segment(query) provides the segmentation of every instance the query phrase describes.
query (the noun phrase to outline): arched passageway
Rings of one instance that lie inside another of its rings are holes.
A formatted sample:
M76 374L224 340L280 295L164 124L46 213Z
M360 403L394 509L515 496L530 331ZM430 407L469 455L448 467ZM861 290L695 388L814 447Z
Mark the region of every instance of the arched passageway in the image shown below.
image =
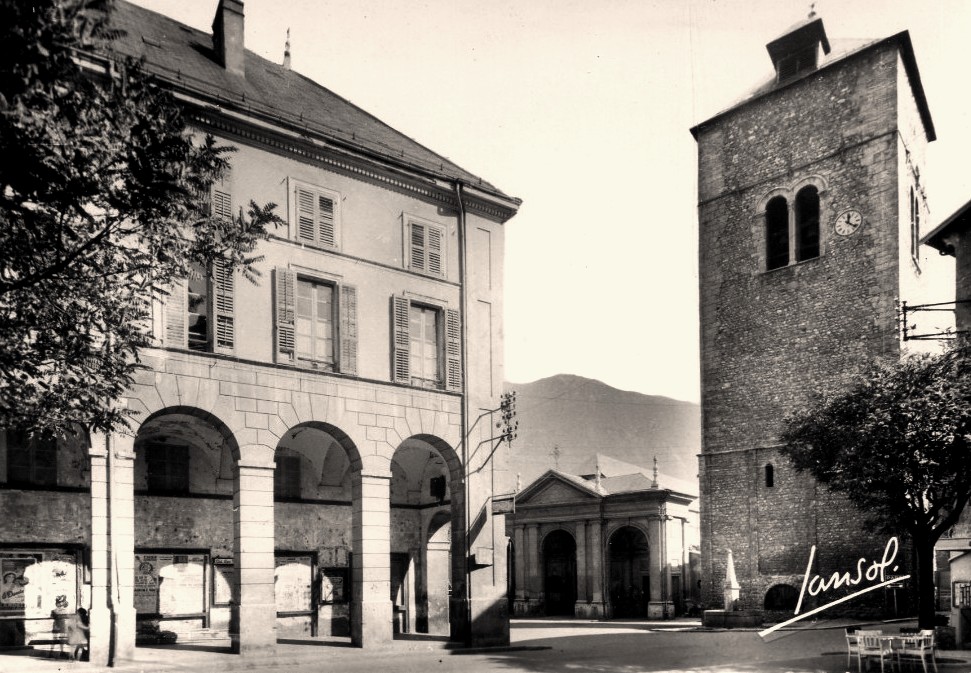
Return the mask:
M351 633L351 566L353 559L353 483L360 471L356 448L347 436L334 426L318 422L298 425L286 432L276 447L274 477L274 589L277 636L283 638L306 636L328 636L349 637Z
M609 572L609 595L612 617L620 618L647 617L647 605L650 600L649 547L646 535L640 530L632 526L623 526L611 535L608 544Z
M567 531L557 530L547 535L543 543L544 593L544 601L545 611L548 616L574 616L577 583L576 572L576 544L574 539Z

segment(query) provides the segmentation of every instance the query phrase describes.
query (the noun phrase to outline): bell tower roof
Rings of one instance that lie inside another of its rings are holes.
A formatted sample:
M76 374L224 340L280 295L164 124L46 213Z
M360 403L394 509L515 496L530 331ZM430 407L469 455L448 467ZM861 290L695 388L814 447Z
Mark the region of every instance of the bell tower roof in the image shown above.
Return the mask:
M767 44L766 48L775 68L778 81L783 80L816 68L819 63L819 50L824 55L829 54L831 49L821 18L812 13L808 18L794 25L781 35Z

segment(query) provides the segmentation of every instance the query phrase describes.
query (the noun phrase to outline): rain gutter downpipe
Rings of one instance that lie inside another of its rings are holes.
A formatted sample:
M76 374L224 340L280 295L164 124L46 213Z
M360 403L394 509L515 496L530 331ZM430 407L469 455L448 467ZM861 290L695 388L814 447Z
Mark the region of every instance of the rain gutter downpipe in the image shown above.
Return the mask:
M470 523L470 486L471 472L469 464L469 389L467 377L468 331L467 323L466 242L466 213L464 205L462 182L457 179L454 184L458 210L457 231L460 296L459 297L460 332L461 405L461 423L464 481L464 542L466 623L464 637L466 646L472 646L472 595Z

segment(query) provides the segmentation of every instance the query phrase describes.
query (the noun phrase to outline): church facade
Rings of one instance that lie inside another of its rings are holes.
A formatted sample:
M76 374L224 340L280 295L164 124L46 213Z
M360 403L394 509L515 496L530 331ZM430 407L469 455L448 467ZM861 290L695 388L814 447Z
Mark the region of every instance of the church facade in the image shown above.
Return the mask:
M515 496L515 512L507 515L507 529L512 537L510 587L513 614L517 616L572 616L589 619L618 618L671 618L685 614L699 601L697 502L696 487L658 473L656 465L652 471L598 454L581 476L554 470L547 471Z
M822 575L854 568L857 558L880 558L887 541L862 531L860 514L806 475L796 474L780 453L778 436L784 417L808 401L811 393L842 388L860 366L878 356L897 357L902 349L896 302L921 295L927 256L919 244L921 224L927 220L926 186L922 177L926 147L936 137L909 36L906 31L878 41L829 41L821 19L813 15L766 45L776 75L736 104L691 129L698 146L698 194L703 446L699 460L704 601L711 607L721 607L728 550L732 551L740 591L739 608L792 611L814 546L813 572ZM892 587L849 605L851 609L881 611L894 603L898 589Z

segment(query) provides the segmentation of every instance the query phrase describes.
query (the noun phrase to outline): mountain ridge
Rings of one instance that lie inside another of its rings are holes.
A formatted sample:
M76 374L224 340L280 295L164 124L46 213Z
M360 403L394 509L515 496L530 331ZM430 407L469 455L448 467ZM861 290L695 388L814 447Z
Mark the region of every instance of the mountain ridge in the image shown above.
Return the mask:
M697 455L700 451L700 405L667 397L617 389L598 380L571 374L559 374L526 383L505 382L505 391L517 391L518 438L512 444L511 459L524 487L551 467L574 475L591 456L600 453L649 469L657 456L659 472L697 484Z

